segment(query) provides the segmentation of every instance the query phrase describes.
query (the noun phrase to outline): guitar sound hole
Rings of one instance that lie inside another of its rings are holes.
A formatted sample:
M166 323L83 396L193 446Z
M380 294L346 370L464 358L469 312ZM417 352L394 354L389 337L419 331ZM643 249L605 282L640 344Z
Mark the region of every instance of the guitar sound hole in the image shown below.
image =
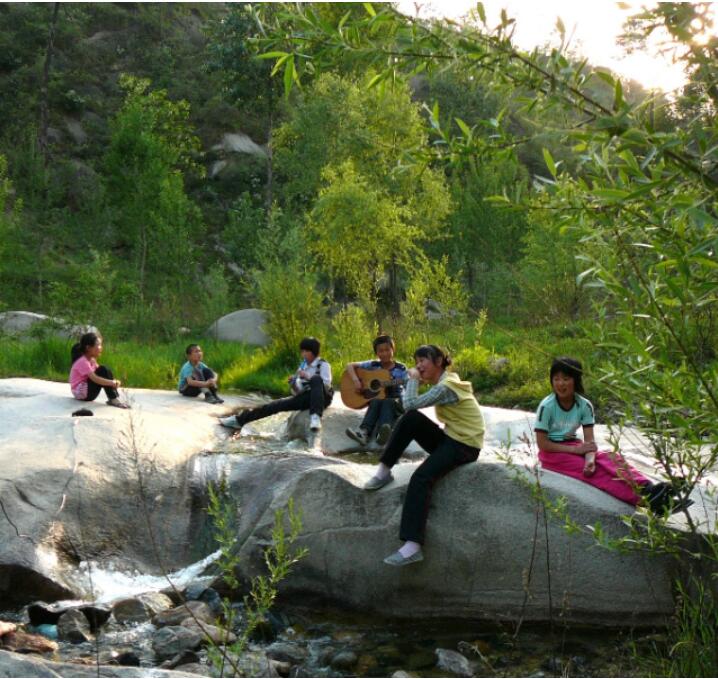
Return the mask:
M374 392L377 393L380 391L381 387L381 381L377 379L373 379L369 384L369 389Z

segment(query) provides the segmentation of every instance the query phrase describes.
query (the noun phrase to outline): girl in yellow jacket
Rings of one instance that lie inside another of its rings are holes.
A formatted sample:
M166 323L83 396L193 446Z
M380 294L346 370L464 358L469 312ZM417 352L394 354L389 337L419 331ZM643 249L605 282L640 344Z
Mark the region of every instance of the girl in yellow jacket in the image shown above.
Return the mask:
M401 401L406 412L395 425L374 476L365 485L365 490L375 491L393 481L392 468L409 444L415 440L430 456L417 468L410 480L403 508L399 538L405 542L398 551L383 560L390 566L403 566L423 560L422 547L432 488L436 481L460 465L476 461L483 443L484 421L470 383L461 381L456 373L448 370L452 359L437 345L421 345L414 354L416 366L408 371L408 381ZM437 419L445 425L443 429L418 410L434 405ZM433 385L421 396L417 393L421 382Z

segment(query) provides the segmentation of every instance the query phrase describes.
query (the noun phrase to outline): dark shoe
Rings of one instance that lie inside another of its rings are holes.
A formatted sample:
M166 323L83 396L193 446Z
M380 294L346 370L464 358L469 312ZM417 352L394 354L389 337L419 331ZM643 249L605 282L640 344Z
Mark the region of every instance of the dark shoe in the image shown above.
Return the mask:
M396 567L401 567L409 565L413 563L421 562L424 559L422 550L420 550L409 557L405 557L398 551L387 557L383 560L385 564Z
M694 501L689 498L677 498L672 504L670 510L671 514L675 514L686 509L694 504Z
M345 431L347 436L361 445L365 447L368 443L368 435L365 429L359 428L356 429L348 428Z
M379 429L376 436L376 441L378 445L382 446L386 444L391 434L392 430L391 425L387 423L382 425Z
M394 479L393 475L390 473L387 477L381 478L374 476L364 485L363 489L367 491L376 491L392 482Z

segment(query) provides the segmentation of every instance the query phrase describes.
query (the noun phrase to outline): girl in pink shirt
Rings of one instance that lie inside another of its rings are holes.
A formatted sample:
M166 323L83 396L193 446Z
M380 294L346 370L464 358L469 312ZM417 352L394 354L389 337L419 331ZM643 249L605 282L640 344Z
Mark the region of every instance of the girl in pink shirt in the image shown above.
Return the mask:
M69 378L72 394L76 399L84 401L94 401L103 387L108 398L107 404L119 408L129 408L129 406L119 400L118 388L122 385L120 381L114 378L110 369L97 363L97 359L103 351L102 337L94 333L85 333L77 344L72 347L71 352L72 365Z

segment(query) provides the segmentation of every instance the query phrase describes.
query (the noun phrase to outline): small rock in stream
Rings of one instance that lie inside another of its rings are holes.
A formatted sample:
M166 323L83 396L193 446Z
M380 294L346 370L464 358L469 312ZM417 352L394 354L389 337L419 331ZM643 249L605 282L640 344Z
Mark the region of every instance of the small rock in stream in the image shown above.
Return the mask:
M340 670L349 670L357 664L358 657L354 652L347 650L341 651L332 657L330 663L333 668Z
M460 677L472 677L473 675L469 661L466 657L454 650L448 649L436 648L435 652L438 659L436 667Z
M162 660L171 658L187 650L194 650L200 646L203 638L200 634L185 627L177 626L164 627L156 631L152 639L152 646L157 657Z
M115 620L120 623L129 623L146 622L163 611L172 607L172 600L167 596L159 592L148 592L135 597L124 598L113 602L112 611Z
M180 625L184 620L196 618L202 622L213 623L215 618L211 610L207 604L201 601L189 601L184 604L173 608L162 611L153 617L152 622L159 627Z
M90 641L92 636L90 630L90 626L85 614L78 609L70 609L62 614L59 619L57 625L57 632L59 639L70 642L75 644Z
M80 610L85 616L90 626L90 631L94 633L107 622L112 612L110 606L80 601L68 601L49 604L41 601L37 601L27 607L27 613L29 621L33 626L38 627L45 624L56 625L62 615L71 610Z
M266 653L269 658L290 663L297 665L301 663L307 656L307 651L297 644L290 642L275 642L266 649Z
M174 669L179 665L195 663L199 663L199 656L193 651L184 651L161 663L160 667L164 669Z

